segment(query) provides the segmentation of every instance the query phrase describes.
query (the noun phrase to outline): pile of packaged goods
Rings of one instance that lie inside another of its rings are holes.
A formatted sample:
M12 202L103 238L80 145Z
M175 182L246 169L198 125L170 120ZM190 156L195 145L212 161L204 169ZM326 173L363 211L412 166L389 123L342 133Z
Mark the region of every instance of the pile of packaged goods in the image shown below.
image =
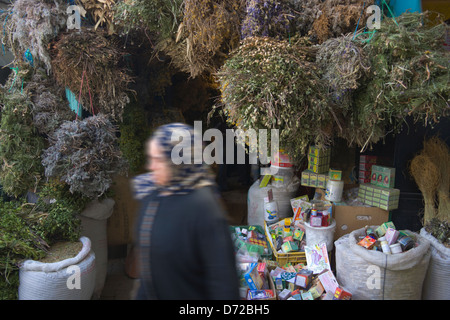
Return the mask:
M416 239L413 233L408 230L397 230L392 222L390 221L381 225L374 230L373 228L366 226L365 231L365 236L361 236L357 244L369 250L374 250L381 251L386 254L398 254L409 250L417 246Z
M269 276L267 267L265 262L258 262L254 263L239 263L240 279L241 281L240 286L241 294L241 298L248 300L276 300L277 297L273 282Z
M267 243L265 233L261 226L230 226L231 231L232 239L234 243L237 260L243 262L255 262L261 258L267 257L271 257L271 250Z
M272 242L272 247L278 252L286 253L298 251L303 251L306 244L304 240L305 231L304 227L299 223L296 227L292 223L292 218L286 218L282 220L268 226L267 225L268 234Z
M351 299L351 293L347 290L339 285L334 275L331 270L327 254L327 250L325 245L319 247L318 245L308 249L308 258L307 263L288 263L281 265L275 261L265 259L256 263L240 263L239 266L241 273L241 296L248 300L347 300Z
M308 201L308 198L304 196L292 199L291 200L291 205L293 212L293 222L294 226L299 226L306 222L310 224L313 227L325 227L330 226L333 220L332 213L332 203L329 201L314 200Z

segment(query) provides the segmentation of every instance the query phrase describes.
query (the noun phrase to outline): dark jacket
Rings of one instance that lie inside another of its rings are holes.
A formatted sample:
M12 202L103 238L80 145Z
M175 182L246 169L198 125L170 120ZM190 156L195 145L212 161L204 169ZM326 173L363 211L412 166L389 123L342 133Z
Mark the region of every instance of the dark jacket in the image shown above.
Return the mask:
M188 195L174 195L161 198L152 228L150 257L153 286L149 286L143 281L137 298L145 300L148 296L145 291L154 289L154 295L159 299L200 300L215 299L226 300L239 299L238 279L235 260L235 256L228 224L225 217L225 213L209 186L196 190ZM143 211L153 198L149 196L142 201L139 223L142 217Z

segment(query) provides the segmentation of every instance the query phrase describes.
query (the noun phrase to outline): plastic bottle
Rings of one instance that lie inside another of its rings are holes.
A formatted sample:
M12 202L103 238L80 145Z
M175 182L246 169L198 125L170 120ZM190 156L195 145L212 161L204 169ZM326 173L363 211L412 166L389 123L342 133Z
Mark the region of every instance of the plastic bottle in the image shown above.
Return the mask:
M381 248L383 252L387 254L391 254L391 250L389 245L388 242L387 242L385 237L381 237L378 239L380 242Z
M270 225L278 221L278 207L277 202L273 200L269 201L269 197L265 197L267 198L264 198L264 205L265 217L264 217L267 224Z
M329 216L328 211L322 211L322 226L325 227L329 226Z

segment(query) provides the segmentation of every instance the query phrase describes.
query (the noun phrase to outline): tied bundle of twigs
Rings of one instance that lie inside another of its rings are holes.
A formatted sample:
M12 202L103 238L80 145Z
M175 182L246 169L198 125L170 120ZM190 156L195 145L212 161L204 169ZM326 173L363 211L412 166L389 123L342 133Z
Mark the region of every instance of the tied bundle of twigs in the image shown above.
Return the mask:
M67 87L78 96L82 96L79 102L85 110L94 114L101 112L110 115L113 119L122 120L123 109L129 101L128 92L129 94L128 84L133 80L121 63L123 53L113 39L109 38L103 31L83 30L80 32L72 32L61 34L60 38L54 43L52 50L52 61L55 77L59 85Z
M423 153L420 153L413 158L410 164L410 170L411 174L415 180L423 196L424 200L424 217L423 219L425 224L435 217L436 217L436 209L435 202L436 192L438 187L439 181L439 170L431 158L431 157Z
M449 195L450 185L450 152L447 144L436 136L435 136L424 142L424 148L423 153L428 155L438 169L439 173L437 190L438 202L438 208L436 217L440 220L450 222L450 199Z

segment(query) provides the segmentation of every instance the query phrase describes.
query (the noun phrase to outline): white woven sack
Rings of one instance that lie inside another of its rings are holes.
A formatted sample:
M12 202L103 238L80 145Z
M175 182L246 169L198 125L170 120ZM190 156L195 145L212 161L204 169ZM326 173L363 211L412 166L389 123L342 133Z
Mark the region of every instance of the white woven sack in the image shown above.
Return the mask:
M283 219L288 217L292 217L293 213L290 201L290 199L294 198L297 191L300 185L300 180L295 175L288 186L278 188L271 185L261 188L259 186L261 181L257 179L249 189L247 197L247 225L257 225L264 226L265 217L264 204L264 199L267 195L268 190L272 188L273 198L276 201L278 206L278 219Z
M450 300L450 248L447 248L423 228L419 231L421 236L430 241L430 246L431 256L423 287L422 298L424 300Z
M368 250L357 244L359 235L364 235L364 228L362 228L340 238L335 242L336 252L336 275L338 283L347 289L352 293L352 299L359 300L416 300L421 299L423 283L428 266L431 254L430 249L430 242L418 234L414 234L417 238L418 246L403 253L388 255L380 251ZM372 226L373 229L378 226Z
M84 245L76 257L53 263L45 263L32 260L28 260L24 262L19 271L19 277L20 283L18 292L19 300L87 300L91 299L95 284L95 255L91 250L91 243L89 239L81 236L80 240ZM73 286L72 279L78 274L79 276L79 288Z
M82 227L81 235L86 237L91 240L92 251L95 253L96 263L96 282L92 299L99 299L103 290L107 274L108 254L107 227L107 219L112 215L115 202L113 199L108 198L101 201L95 200L89 203L84 210L80 213L79 217L81 221L81 229Z

